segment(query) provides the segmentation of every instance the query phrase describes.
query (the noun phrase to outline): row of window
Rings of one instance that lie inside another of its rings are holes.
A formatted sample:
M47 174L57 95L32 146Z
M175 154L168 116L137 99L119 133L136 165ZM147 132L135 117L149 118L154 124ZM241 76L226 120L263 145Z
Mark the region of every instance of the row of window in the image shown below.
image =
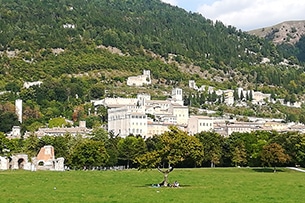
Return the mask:
M176 115L179 117L185 117L185 114L180 115L182 114Z
M142 129L136 129L132 128L134 129L129 129L129 133L132 134L141 134L143 132Z
M212 123L201 123L198 125L203 126L212 126Z
M115 115L117 116L113 116L109 117L109 120L116 120L127 119L131 118L136 119L145 119L148 117L145 115L131 115L133 116L127 115L126 117L123 115Z
M141 123L136 122L135 124L133 121L132 125L134 126L135 125L144 125L145 127L146 123L145 122L143 123L139 122Z
M253 130L250 128L230 128L231 131L238 132L247 132Z
M148 134L151 135L159 135L165 132L164 130L149 130Z
M130 134L141 134L143 131L143 129L133 129L135 128L131 129L129 127L128 132ZM122 133L121 129L119 129L118 132L119 134Z
M140 119L146 119L146 115L140 116L142 115L135 115L131 116L131 118Z

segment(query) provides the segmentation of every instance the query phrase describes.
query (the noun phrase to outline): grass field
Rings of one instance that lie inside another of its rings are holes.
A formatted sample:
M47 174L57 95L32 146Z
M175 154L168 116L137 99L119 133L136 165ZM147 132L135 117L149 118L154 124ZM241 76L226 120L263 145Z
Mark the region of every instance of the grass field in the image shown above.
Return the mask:
M213 202L217 203L228 202L232 203L243 202L269 203L282 202L303 202L305 198L305 173L298 172L287 169L282 169L278 172L274 174L271 170L244 168L220 168L218 169L175 169L169 176L170 183L179 180L181 187L177 188L153 188L150 184L161 182L163 177L157 170L143 171L132 170L118 171L71 171L61 172L39 171L35 172L23 171L0 171L0 202L54 202L58 203L67 202L72 203L77 202L81 202L85 203L90 202L135 202L147 203L152 202L156 203L163 202L184 202L188 203L195 202Z

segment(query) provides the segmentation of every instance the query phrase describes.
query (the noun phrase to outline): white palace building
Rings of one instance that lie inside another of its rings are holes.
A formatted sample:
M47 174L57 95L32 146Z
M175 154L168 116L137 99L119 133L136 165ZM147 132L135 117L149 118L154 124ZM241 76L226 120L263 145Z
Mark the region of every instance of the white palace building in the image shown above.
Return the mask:
M152 137L153 135L160 134L169 130L169 125L174 125L183 130L187 130L189 118L189 112L188 107L183 105L182 89L176 88L172 90L171 98L167 100L152 100L149 94L138 94L136 99L134 98L106 98L100 101L93 101L94 105L103 105L108 107L108 131L120 136L125 137L131 134L140 135L145 138Z

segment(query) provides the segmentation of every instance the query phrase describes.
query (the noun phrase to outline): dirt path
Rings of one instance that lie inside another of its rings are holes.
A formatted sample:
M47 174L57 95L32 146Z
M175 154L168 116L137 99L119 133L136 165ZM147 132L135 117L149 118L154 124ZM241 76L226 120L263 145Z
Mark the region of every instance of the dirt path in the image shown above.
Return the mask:
M287 167L288 169L295 170L301 172L305 172L305 170L295 167Z

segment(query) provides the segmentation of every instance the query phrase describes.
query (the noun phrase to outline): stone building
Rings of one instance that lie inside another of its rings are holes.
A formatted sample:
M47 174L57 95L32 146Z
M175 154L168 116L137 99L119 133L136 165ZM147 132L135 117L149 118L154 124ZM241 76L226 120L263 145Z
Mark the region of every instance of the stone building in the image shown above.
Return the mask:
M64 171L64 158L62 157L56 159L55 156L54 147L49 145L48 145L41 148L36 158L33 159L33 162L38 170L49 170L60 171Z
M62 127L44 128L39 128L38 131L35 132L35 136L36 134L38 138L40 138L47 135L48 136L62 136L66 134L69 134L74 136L78 135L82 135L84 137L91 133L92 130L87 128L86 126L86 122L84 121L80 121L79 124L79 126L73 127Z
M30 162L27 154L15 154L10 157L0 157L0 170L21 170L19 169L26 170L32 170L30 171L43 170L64 171L64 158L55 158L55 155L53 146L45 146L41 148L39 153L38 153L37 157L32 157Z
M123 107L116 108L110 109L108 111L108 132L112 132L116 135L120 135L121 137L125 137L131 134L137 135L139 134L145 136L146 136L147 132L147 114L146 116L144 107L132 106L125 106Z
M182 89L178 88L174 88L172 92L171 98L167 100L151 100L150 96L146 94L141 94L137 96L137 102L133 101L134 105L125 105L117 106L119 105L110 104L106 107L113 107L108 109L108 131L120 136L125 137L131 134L140 135L146 138L152 136L153 133L160 134L165 131L167 131L169 125L175 125L184 129L187 127L189 114L188 107L183 105L182 94Z
M212 131L214 128L214 123L213 118L205 116L190 116L189 120L188 121L188 127L187 129L189 134L192 135L199 133L203 131Z

